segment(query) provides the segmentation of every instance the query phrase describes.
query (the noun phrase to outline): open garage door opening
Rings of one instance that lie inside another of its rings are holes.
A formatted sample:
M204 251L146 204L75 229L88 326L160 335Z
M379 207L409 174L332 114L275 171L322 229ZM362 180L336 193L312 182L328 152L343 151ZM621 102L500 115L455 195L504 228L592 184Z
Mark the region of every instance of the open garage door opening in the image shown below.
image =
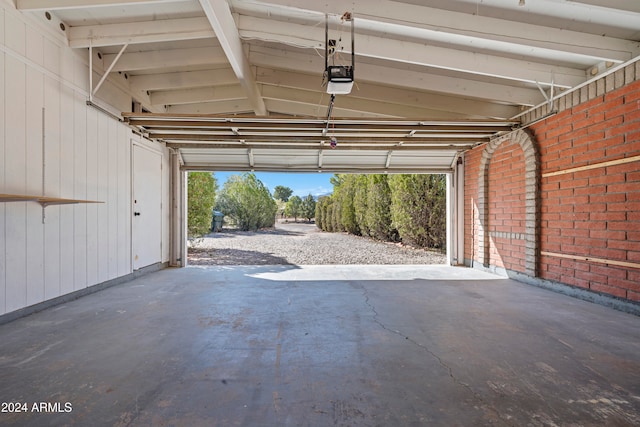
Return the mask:
M225 172L189 172L189 226L188 263L192 265L346 265L399 264L430 265L447 263L447 184L449 180L445 174L332 174ZM203 199L203 181L216 182L215 202Z

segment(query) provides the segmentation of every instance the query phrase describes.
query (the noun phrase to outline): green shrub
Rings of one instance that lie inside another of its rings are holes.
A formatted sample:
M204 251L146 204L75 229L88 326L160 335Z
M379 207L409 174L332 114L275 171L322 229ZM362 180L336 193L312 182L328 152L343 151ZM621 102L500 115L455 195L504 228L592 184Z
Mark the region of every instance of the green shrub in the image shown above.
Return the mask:
M369 225L366 220L367 212L369 211L368 200L368 175L361 174L359 175L353 175L352 183L353 187L353 203L356 226L361 235L370 236L370 230Z
M318 226L325 231L345 231L357 235L361 234L385 241L401 241L414 246L444 249L446 244L446 182L445 175L408 174L396 175L356 175L337 174L330 180L334 187L333 194L321 202L316 215L320 217Z
M426 175L418 174L406 175L392 175L389 179L389 186L391 190L391 215L393 226L397 229L402 241L415 246L444 249L446 242L446 188L444 175Z
M199 238L209 233L211 229L213 208L215 203L215 195L217 187L217 183L213 174L209 172L189 172L187 178L188 220L187 228L188 238L191 239Z
M341 174L336 176L338 185L334 187L333 197L336 203L336 207L334 211L336 226L339 231L346 231L352 234L361 235L356 218L354 202L356 175Z
M391 215L391 190L388 184L388 176L380 174L367 175L367 211L365 215L365 220L370 236L376 239L384 241L399 241L399 235L397 230L393 225Z

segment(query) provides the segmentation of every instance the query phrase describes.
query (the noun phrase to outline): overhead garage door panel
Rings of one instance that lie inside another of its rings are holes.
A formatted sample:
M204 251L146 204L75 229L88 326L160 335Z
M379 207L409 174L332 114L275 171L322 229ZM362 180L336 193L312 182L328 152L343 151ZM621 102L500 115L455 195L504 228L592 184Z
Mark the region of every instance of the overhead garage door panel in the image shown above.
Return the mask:
M215 115L181 115L142 113L122 113L130 125L138 127L140 131L181 152L185 170L233 170L357 172L449 172L459 153L489 141L491 137L511 131L517 122L492 120L480 121L435 121L367 119L309 119L286 117L223 117ZM337 146L331 147L332 136L337 140Z

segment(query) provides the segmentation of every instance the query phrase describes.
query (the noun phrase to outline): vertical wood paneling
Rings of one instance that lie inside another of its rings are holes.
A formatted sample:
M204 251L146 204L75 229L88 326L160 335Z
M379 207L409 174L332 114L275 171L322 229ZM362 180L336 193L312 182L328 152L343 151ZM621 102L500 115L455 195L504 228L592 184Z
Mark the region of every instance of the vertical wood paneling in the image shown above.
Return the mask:
M44 41L43 64L45 68L57 75L61 74L60 66L61 58L61 51L60 47L56 44L46 39Z
M74 95L72 90L65 86L61 86L61 110L60 117L61 123L60 156L58 160L60 172L60 196L74 198L74 155ZM60 291L62 295L74 291L74 205L62 205L60 209Z
M74 187L75 176L74 167L74 151L75 145L74 141L75 135L74 129L75 119L75 95L72 89L61 85L60 112L61 129L60 146L60 156L59 160L60 166L60 195L63 197L75 198Z
M0 7L0 43L10 51L11 55L0 53L0 192L23 194L43 194L48 196L105 201L104 204L53 205L45 209L45 221L43 225L42 208L38 203L0 203L0 315L132 272L131 234L132 160L131 132L128 127L86 105L86 92L77 92L59 79L64 79L88 90L88 68L83 62L82 54L50 40L35 27L30 27L20 19L21 14L12 14L9 20L6 5ZM107 96L126 106L127 96L117 91ZM29 66L32 62L52 72L53 77ZM162 184L164 190L168 184L163 172ZM163 194L163 203L168 203L168 196Z
M44 37L40 34L34 29L26 26L25 31L25 44L26 50L25 52L28 59L41 66L45 65L44 64Z
M118 204L118 248L118 275L124 275L132 272L131 261L130 239L131 231L131 195L130 191L131 187L130 175L130 132L128 128L119 124L118 149L118 167L117 172Z
M26 80L26 67L10 56L5 56L5 106L10 107L5 110L7 127L5 133L7 143L5 147L5 189L9 192L22 193L26 191L26 166L25 162L26 154L25 138L26 126L25 120L26 112Z
M44 101L43 97L44 85L44 78L41 73L30 68L26 68L26 78L27 84L25 90L26 95L25 100L26 104L24 121L25 119L26 151L25 164L26 168L24 172L26 181L26 185L24 191L29 194L42 194L43 188L42 164L43 160L43 113Z
M45 169L44 173L45 181L45 194L56 197L60 197L60 158L61 152L60 148L61 126L60 101L60 84L49 77L45 76L44 83L45 127L45 142L44 157ZM44 228L45 278L45 295L47 299L60 295L60 253L63 249L60 244L60 211L62 207L58 205L46 207Z
M98 119L97 170L97 186L98 188L97 199L106 202L98 205L98 220L97 224L98 246L98 282L106 281L109 277L108 262L109 251L108 250L109 228L108 217L108 158L109 128L107 120L103 114L99 114Z
M44 103L43 98L44 79L41 73L30 68L26 68L26 106L25 110L26 128L26 155L25 159L26 173L26 184L25 193L30 194L42 194L42 141L43 125L42 116ZM44 290L44 238L42 222L42 208L39 204L26 203L26 255L28 262L26 272L27 304L31 305L43 301L45 297Z
M74 102L74 131L73 158L72 156L74 175L74 195L79 199L88 199L87 192L87 122L87 108L85 104L85 100L82 95L76 94ZM73 206L74 212L74 284L73 289L76 290L87 287L87 204L78 204Z
M117 163L118 158L117 153L118 147L120 143L118 136L119 123L110 119L108 122L108 130L109 139L107 155L107 163L108 169L107 173L108 195L107 202L108 224L107 246L108 250L108 277L111 278L117 277L118 251L117 243L118 241L118 210Z
M5 10L2 8L0 8L0 24L3 24L0 28L0 44L5 44L5 33L6 25L5 21L6 17L5 14ZM3 65L3 61L2 63L1 64ZM2 110L0 110L0 111L4 111Z
M86 146L86 178L87 200L99 200L98 189L98 111L85 106L87 121ZM87 204L87 287L99 283L98 266L99 255L98 252L98 210L100 205L96 204Z
M87 88L87 93L89 88L89 70L88 63L84 63L84 62L78 59L74 59L75 63L74 71L73 80L76 86L80 87ZM73 56L78 55L74 51ZM85 54L88 59L88 52Z
M25 143L26 91L26 72L24 64L9 56L5 56L5 104L11 108L5 108L5 123L9 126L5 128L5 147L4 154L5 188L6 192L24 193L26 185L26 147ZM5 223L6 271L5 275L6 285L6 311L9 312L26 306L26 203L10 203L5 205ZM13 38L9 36L8 41Z
M169 236L170 230L170 195L169 191L170 185L170 157L168 149L163 149L162 168L162 236ZM162 262L168 262L170 257L170 247L168 238L166 239L162 239Z
M12 16L6 15L5 22L5 43L7 47L19 54L25 56L26 44L26 25L21 21L13 18Z
M80 64L77 59L77 53L69 49L62 49L58 48L59 52L55 59L49 61L45 55L45 66L49 69L52 65L54 61L58 61L59 75L65 80L77 84L76 77L76 73L87 72L88 68ZM78 87L86 87L83 85L78 85ZM86 51L82 50L83 54ZM88 56L88 53L84 54Z
M5 93L5 57L4 53L0 53L0 130L0 167L0 189L5 190L5 163L6 159L5 154L5 131L6 127L5 118L5 104L6 100ZM5 204L0 204L0 315L6 312L6 247L5 223L6 219L5 208ZM0 8L0 23L4 24L4 10ZM4 32L0 29L0 43L4 42Z

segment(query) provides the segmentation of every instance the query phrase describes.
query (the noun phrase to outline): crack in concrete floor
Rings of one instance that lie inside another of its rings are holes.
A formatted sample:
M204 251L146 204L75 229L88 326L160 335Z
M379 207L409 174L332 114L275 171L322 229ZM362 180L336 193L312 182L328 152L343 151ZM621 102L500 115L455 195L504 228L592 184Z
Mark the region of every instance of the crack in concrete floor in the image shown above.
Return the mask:
M400 336L427 353L438 362L438 364L447 370L449 376L455 384L465 389L471 393L477 401L481 402L482 406L493 413L494 416L511 427L516 427L516 425L509 423L494 406L491 405L483 399L481 395L475 391L467 384L460 380L454 375L453 370L448 364L444 362L442 358L436 354L425 345L418 342L401 331L387 327L379 318L380 316L375 307L370 301L369 292L367 288L362 283L354 286L362 290L365 303L374 314L373 321L383 329L396 335Z

